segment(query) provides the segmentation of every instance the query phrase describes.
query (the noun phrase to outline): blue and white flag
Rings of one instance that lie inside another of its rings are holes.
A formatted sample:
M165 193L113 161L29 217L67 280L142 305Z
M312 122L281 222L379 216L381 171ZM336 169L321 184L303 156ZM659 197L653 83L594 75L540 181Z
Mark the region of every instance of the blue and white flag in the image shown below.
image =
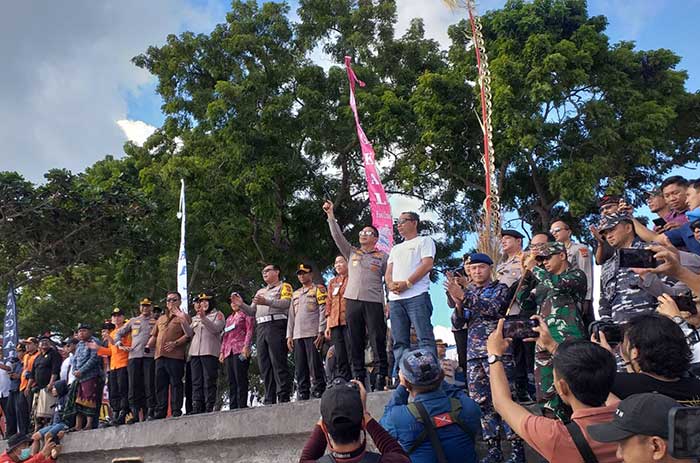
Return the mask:
M186 220L185 193L185 186L184 179L181 179L181 190L179 206L179 210L176 217L181 220L181 230L180 245L177 269L177 289L181 296L185 306L181 308L186 312L188 305L188 291L187 287L188 283L187 276L187 264L185 244Z
M7 298L6 310L4 322L3 337L3 359L6 360L17 355L15 350L18 343L18 334L17 311L16 301L14 287L12 283L10 283Z

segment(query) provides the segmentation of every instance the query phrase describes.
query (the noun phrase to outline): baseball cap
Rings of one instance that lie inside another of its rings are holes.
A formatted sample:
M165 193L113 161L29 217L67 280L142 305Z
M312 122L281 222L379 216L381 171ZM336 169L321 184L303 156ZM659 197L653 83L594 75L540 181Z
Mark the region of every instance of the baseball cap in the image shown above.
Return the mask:
M320 407L322 419L327 429L332 436L339 432L360 427L363 421L363 407L358 386L353 383L347 382L342 378L335 378L321 397L321 403Z
M615 214L606 215L602 216L597 228L599 232L607 231L613 228L617 225L624 222L631 222L632 218L628 214L614 213Z
M206 293L200 293L193 299L194 301L207 300L207 301L212 299L214 297Z
M25 443L31 443L32 439L30 435L18 433L14 435L7 440L7 450L8 452Z
M124 316L124 312L119 308L114 308L111 313L111 316Z
M543 244L542 248L539 250L538 255L539 256L547 257L553 255L563 253L567 250L562 242L548 242Z
M592 425L587 427L588 434L596 441L609 443L624 440L635 435L657 436L667 440L669 435L668 422L669 410L681 406L678 402L664 395L656 393L643 393L630 396L620 402L616 410L612 421L608 423Z
M403 356L400 363L400 370L405 379L414 386L431 386L441 379L441 369L439 361L434 353L429 349L418 348L418 349L407 351Z
M23 340L20 340L20 343L25 344L38 344L38 339L35 337L29 337Z
M143 298L140 302L139 304L142 305L152 305L152 301L148 298Z
M613 204L617 204L621 201L621 196L617 195L603 195L598 201L598 207L601 208L606 205Z
M296 273L298 275L302 273L309 273L313 271L312 266L303 263L298 265Z

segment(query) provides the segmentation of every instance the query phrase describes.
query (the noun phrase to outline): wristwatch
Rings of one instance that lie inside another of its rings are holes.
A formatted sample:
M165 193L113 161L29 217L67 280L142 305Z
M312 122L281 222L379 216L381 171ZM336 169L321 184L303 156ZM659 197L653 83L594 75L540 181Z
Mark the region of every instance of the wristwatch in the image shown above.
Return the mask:
M489 365L496 364L494 363L501 361L502 363L502 356L496 355L489 355L487 359Z
M682 325L685 321L682 317L678 316L675 316L671 319L678 325Z

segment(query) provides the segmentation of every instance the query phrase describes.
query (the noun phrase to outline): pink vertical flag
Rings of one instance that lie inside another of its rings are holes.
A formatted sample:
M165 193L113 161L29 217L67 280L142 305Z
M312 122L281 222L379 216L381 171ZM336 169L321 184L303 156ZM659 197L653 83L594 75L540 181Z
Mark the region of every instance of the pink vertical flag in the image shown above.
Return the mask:
M367 183L373 225L379 230L379 240L376 248L388 253L393 245L393 222L389 203L378 173L375 160L375 153L361 126L357 109L355 97L355 82L363 88L366 84L358 79L351 66L351 58L346 56L345 61L350 87L350 105L355 117L357 134L360 142Z

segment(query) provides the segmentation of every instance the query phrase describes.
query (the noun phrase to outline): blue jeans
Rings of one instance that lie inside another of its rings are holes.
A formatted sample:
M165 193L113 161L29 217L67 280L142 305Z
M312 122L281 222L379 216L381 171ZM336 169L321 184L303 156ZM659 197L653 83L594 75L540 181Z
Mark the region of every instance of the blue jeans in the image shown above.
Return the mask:
M410 349L410 329L412 324L415 329L418 342L418 347L432 350L437 355L436 346L431 318L433 308L429 293L427 292L411 298L389 301L390 310L391 332L393 340L394 368L392 373L394 377L398 377L399 365L404 352Z
M68 429L68 426L63 423L56 423L58 424L49 425L42 428L38 431L41 435L43 437L50 433L53 439L55 439L58 433L61 431Z

